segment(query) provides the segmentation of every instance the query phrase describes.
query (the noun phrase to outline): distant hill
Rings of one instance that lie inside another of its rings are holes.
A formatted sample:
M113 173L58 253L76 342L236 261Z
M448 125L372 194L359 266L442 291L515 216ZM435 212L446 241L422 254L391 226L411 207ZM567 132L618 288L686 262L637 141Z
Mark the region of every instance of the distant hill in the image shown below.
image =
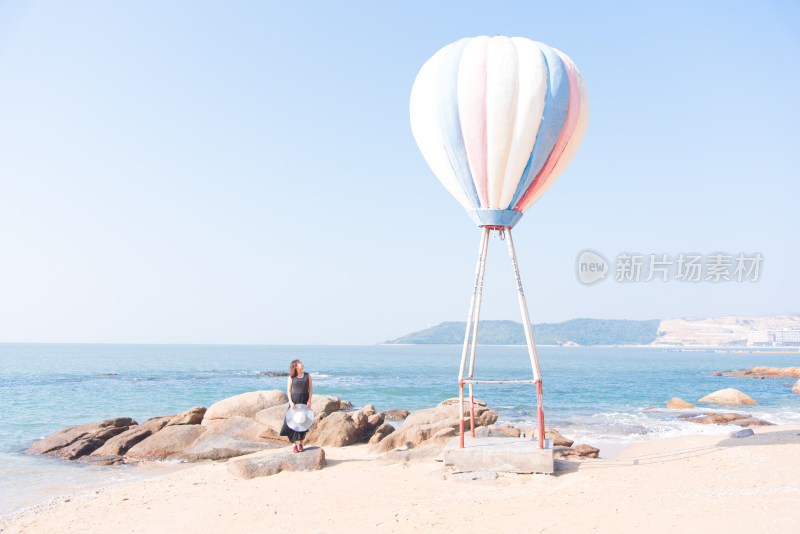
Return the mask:
M561 345L567 343L573 343L581 345L640 345L649 344L656 340L661 321L657 319L644 321L628 320L577 319L556 323L533 324L534 337L537 344L550 345ZM387 344L463 344L466 326L466 322L443 322L436 326L409 334L387 342ZM479 323L478 340L480 344L491 345L526 345L522 323L506 320L486 320Z

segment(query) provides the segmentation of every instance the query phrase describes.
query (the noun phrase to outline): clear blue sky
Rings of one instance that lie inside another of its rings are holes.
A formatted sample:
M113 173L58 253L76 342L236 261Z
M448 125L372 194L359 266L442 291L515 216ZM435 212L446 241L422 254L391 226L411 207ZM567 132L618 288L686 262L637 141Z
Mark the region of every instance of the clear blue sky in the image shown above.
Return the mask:
M515 228L514 235L534 323L582 317L646 319L683 316L766 315L800 311L797 223L800 172L797 163L800 116L800 10L796 2L294 2L32 2L0 1L0 342L375 343L447 320L465 320L480 232L429 171L412 138L408 115L409 92L419 67L439 48L467 35L526 36L563 50L576 62L587 82L592 109L587 135L570 168ZM765 258L759 283L653 283L580 285L575 275L575 255L589 247L613 259L618 253L761 252ZM505 246L494 239L490 249L483 318L520 320Z

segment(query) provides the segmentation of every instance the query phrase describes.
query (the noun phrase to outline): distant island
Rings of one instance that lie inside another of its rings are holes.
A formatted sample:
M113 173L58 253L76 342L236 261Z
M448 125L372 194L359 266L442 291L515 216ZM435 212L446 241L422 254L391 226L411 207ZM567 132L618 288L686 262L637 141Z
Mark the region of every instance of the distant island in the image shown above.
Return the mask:
M550 345L576 344L581 345L644 345L652 343L658 336L659 319L639 321L635 320L611 320L582 318L556 323L533 324L534 337L537 344ZM385 343L389 344L463 344L466 326L466 322L443 322L436 326L400 337ZM522 323L508 320L484 320L479 323L478 343L489 345L525 345L526 341Z
M707 319L692 318L639 320L619 320L580 318L557 323L533 324L534 336L538 345L617 345L765 347L766 346L800 347L800 314L764 317L754 317L729 316ZM466 322L443 322L433 327L418 331L384 342L388 344L463 344ZM479 326L478 341L484 345L522 345L526 343L523 327L520 322L505 320L482 320Z

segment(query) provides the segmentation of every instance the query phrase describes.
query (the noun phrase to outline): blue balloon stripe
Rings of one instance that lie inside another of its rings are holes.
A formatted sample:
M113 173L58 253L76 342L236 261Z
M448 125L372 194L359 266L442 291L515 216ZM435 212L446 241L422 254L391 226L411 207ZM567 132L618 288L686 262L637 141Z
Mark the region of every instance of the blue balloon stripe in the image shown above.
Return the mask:
M437 118L442 135L444 146L452 168L462 188L474 207L480 207L480 202L468 164L459 115L457 94L458 80L458 72L463 51L470 38L464 38L454 43L446 50L439 67L437 75Z
M508 209L515 209L545 165L563 129L566 119L569 102L569 83L566 68L558 54L551 48L541 43L536 43L542 52L546 63L548 80L543 114L532 152Z

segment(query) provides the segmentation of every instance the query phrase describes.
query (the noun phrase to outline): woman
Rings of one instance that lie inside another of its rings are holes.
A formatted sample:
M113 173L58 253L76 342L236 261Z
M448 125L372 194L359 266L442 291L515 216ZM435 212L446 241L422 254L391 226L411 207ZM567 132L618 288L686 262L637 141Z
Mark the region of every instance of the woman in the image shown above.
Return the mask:
M303 404L307 406L311 399L313 390L311 377L308 373L304 373L304 364L299 360L295 360L290 363L289 376L287 383L287 395L290 401L290 409L294 411L296 404ZM298 432L288 427L285 418L280 434L282 436L286 436L293 444L293 452L303 452L303 442L306 436L306 431Z

